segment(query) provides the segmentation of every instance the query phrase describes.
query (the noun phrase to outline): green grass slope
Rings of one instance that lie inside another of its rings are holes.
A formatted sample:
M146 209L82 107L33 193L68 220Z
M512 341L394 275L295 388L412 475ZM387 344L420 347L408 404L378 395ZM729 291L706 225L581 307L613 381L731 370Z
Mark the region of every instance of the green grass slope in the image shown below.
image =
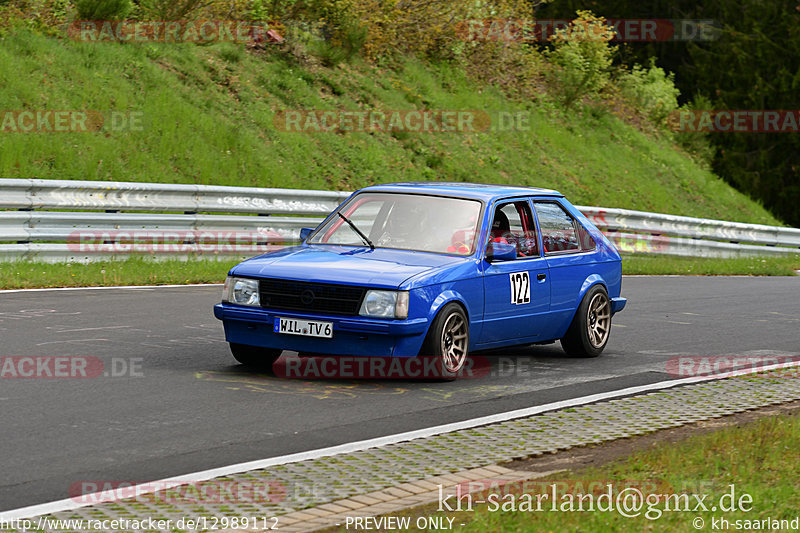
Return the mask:
M778 223L767 211L696 164L665 139L653 139L609 114L564 113L548 103L509 100L496 88L475 86L456 65L427 65L411 59L398 66L381 68L358 62L333 69L300 65L284 54L271 50L255 54L233 44L210 45L80 43L19 31L0 38L0 99L3 110L85 110L142 112L145 121L143 131L75 133L0 133L0 177L137 181L325 189L351 189L368 184L404 180L449 180L531 185L558 189L575 203L772 224ZM481 110L490 112L526 113L529 118L525 131L489 131L482 133L289 133L278 131L272 121L277 111L296 109L394 110L398 109Z

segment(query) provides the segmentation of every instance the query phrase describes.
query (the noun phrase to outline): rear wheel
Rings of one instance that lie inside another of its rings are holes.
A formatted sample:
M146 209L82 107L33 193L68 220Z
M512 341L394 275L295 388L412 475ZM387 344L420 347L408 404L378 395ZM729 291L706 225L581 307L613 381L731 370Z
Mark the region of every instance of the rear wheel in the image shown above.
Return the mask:
M434 357L437 373L445 381L455 380L465 363L468 355L469 339L469 327L467 318L462 308L457 303L449 303L441 310L434 321L429 332L424 355Z
M281 350L263 348L240 344L230 343L230 348L234 358L240 363L249 367L256 368L271 369L272 365L280 356L282 352Z
M596 357L600 355L607 344L611 328L611 306L609 297L604 287L600 285L596 285L589 290L582 301L566 334L561 340L562 347L570 355L578 357Z

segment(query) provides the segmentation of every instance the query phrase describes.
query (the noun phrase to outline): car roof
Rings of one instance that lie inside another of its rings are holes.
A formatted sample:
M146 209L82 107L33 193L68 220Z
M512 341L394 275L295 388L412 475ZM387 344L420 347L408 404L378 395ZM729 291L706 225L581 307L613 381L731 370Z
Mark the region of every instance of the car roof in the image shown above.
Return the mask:
M427 194L475 199L489 201L515 196L563 196L562 194L554 190L533 187L459 182L403 182L375 185L364 188L358 192L383 192Z

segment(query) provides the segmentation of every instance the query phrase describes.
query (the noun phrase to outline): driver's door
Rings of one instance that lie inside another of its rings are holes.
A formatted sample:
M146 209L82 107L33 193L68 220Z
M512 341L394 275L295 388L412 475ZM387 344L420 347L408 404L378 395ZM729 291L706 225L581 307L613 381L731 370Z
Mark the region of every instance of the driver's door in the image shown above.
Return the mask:
M484 290L485 294L484 323L479 344L493 343L509 339L521 339L539 336L542 332L549 312L550 302L550 289L549 270L545 258L541 256L536 224L529 202L525 200L517 200L496 205L494 217L506 215L510 226L503 234L495 235L490 233L487 239L487 247L490 252L493 241L517 245L517 259L505 261L484 261Z

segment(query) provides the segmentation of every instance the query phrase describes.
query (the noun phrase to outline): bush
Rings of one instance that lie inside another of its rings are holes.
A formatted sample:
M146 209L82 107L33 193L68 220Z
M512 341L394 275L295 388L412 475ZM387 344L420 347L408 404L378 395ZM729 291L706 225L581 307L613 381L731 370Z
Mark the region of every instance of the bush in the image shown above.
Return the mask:
M15 27L26 28L41 32L47 35L60 35L63 30L59 27L73 18L73 9L70 0L8 0L0 2L0 33Z
M653 123L660 126L664 125L669 115L678 109L678 97L681 93L675 86L673 73L668 74L662 69L655 65L655 59L651 58L650 68L644 68L637 64L631 71L623 71L619 78L619 86L624 96L636 104Z
M348 61L360 52L364 47L367 37L367 29L363 27L358 23L353 21L348 21L338 28L331 41L332 46L339 48L344 54L344 59Z
M265 0L253 0L248 8L246 12L247 18L252 21L268 21L273 15L270 9L269 2Z
M201 8L200 17L211 20L238 20L261 21L275 21L286 18L292 6L297 3L296 0L216 0Z
M307 0L296 3L295 7L288 11L283 15L308 21L319 21L322 32L313 42L311 50L326 66L333 66L351 59L363 49L367 36L367 29L362 26L354 8L356 1L352 0Z
M76 0L75 4L78 19L90 21L111 20L122 20L130 11L132 7L130 0Z
M322 21L326 28L326 37L335 45L342 47L349 52L361 49L365 57L372 60L398 54L414 54L421 57L448 58L458 56L466 44L459 34L459 24L474 18L527 18L533 15L532 6L538 4L540 0L495 0L478 2L443 0L301 0L284 9L283 16L293 20ZM280 0L273 0L272 4L285 4ZM488 43L471 43L477 47Z
M510 44L493 42L484 42L481 46L467 47L462 53L463 63L470 77L476 80L482 85L489 85L499 87L507 97L538 101L546 91L544 73L548 68L539 50L529 46L520 46L514 43Z
M342 28L338 28L333 36L327 40L315 40L311 50L321 61L323 65L331 67L350 60L358 54L362 49L366 40L367 34L367 30L356 23L349 23Z
M491 43L465 43L459 33L459 24L470 19L495 18L529 18L533 16L533 8L545 0L493 0L474 2L454 2L450 0L232 0L213 2L203 10L203 17L276 22L283 25L282 35L286 37L289 51L297 57L317 56L324 64L333 65L347 60L360 53L372 61L396 54L414 54L421 57L454 58ZM312 37L307 34L309 26L314 28Z
M353 7L354 18L360 21L367 30L364 51L366 57L373 59L392 55L396 53L408 53L431 57L440 57L450 55L455 46L462 44L457 32L457 24L474 16L473 8L477 3L442 0L362 0Z
M707 133L701 132L680 131L679 126L679 116L675 113L670 115L668 122L672 128L676 131L675 136L676 142L697 161L707 168L710 168L717 152ZM714 107L711 100L702 95L696 95L692 102L680 107L677 112L704 110L710 110Z
M152 20L164 20L168 21L187 20L194 18L199 10L210 6L211 2L207 0L140 0L139 5L140 11L142 18Z
M585 97L597 95L610 81L610 68L616 47L608 45L614 34L613 30L607 27L605 19L597 17L588 11L577 11L578 16L567 28L559 30L550 38L553 48L546 53L553 65L552 75L559 90L559 99L564 106L569 108Z

